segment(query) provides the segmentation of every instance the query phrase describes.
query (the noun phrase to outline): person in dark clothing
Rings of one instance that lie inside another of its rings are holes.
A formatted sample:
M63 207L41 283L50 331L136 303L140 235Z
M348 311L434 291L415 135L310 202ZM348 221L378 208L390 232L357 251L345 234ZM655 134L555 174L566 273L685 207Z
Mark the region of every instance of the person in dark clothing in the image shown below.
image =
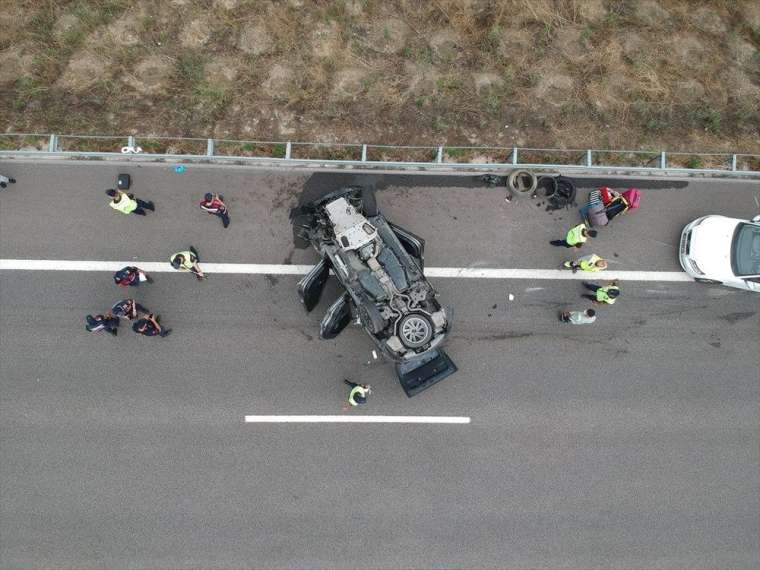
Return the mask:
M227 207L223 200L223 196L216 193L206 193L203 200L200 203L200 208L210 214L218 216L222 220L224 229L229 226L230 221Z
M138 286L142 282L151 282L150 277L142 270L137 267L131 266L127 266L116 272L113 276L114 282L118 285L123 287L130 286Z
M153 314L149 314L134 322L132 326L133 331L139 334L152 337L157 336L163 337L167 336L171 333L171 329L164 329L159 323L159 316Z
M132 213L143 216L147 215L145 210L155 211L155 207L152 201L147 202L139 199L133 195L114 189L109 189L104 193L114 199L109 204L113 209L124 214L130 214Z
M137 318L140 313L148 314L149 310L135 301L134 299L125 299L114 304L111 311L115 316L125 318L131 321Z
M107 313L108 314L88 315L86 317L86 330L90 332L99 332L104 331L108 332L114 336L118 334L119 318Z

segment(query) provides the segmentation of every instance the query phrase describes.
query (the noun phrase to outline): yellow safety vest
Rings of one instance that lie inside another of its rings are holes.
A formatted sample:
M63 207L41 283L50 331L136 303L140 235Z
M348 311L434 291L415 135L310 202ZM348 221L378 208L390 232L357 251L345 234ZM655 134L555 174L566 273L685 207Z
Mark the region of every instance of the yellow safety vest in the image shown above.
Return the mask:
M568 231L566 238L566 242L570 245L573 246L579 243L584 243L587 241L587 237L583 235L582 231L586 229L585 224L579 224Z
M116 202L112 201L110 202L110 206L114 209L124 214L129 214L133 212L138 206L137 201L132 199L124 192L119 192L119 198Z
M349 404L353 406L359 405L354 398L357 394L358 395L366 397L366 392L367 392L365 388L361 386L355 386L351 391L349 395Z
M585 258L581 258L579 261L581 271L594 272L601 271L601 268L596 266L596 262L603 259L599 256L594 254L589 257Z
M597 289L596 293L596 297L597 301L609 304L614 304L617 298L613 298L608 295L608 291L615 290L619 291L619 288L615 286L608 286Z
M191 251L183 251L175 254L171 256L170 261L173 265L174 260L178 255L182 255L184 259L183 263L180 266L180 270L185 269L183 270L190 271L193 267L193 260L195 257Z

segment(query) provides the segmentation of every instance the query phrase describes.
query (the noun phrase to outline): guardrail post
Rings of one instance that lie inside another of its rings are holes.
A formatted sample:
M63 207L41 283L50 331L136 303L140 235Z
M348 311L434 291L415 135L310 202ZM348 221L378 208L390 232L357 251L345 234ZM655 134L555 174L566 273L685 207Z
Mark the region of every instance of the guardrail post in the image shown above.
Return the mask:
M592 150L588 149L586 152L586 166L590 168L593 164L592 159Z
M437 152L436 159L436 163L442 163L443 161L443 146L439 146Z
M362 145L361 160L362 162L366 162L367 158L367 145L365 144Z
M128 136L127 146L133 148L135 147L135 137L133 136Z
M737 169L737 155L735 154L732 155L731 166L731 170L735 172Z
M289 140L286 144L285 155L285 159L290 159L291 157L291 150L292 146L290 141Z
M518 151L517 147L513 147L511 161L513 165L517 165L518 163Z
M207 148L206 155L210 157L214 156L215 152L215 146L214 139L207 139Z
M48 152L57 152L57 148L58 144L57 135L53 134L51 134L49 138Z
M660 160L660 168L662 169L666 169L667 165L666 153L665 151L661 151Z

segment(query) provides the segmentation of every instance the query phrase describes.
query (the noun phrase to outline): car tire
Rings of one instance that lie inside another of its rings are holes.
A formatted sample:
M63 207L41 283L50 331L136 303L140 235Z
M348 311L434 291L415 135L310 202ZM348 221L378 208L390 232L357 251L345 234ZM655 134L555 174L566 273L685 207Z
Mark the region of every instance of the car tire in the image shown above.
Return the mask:
M538 182L536 175L529 171L525 170L517 170L510 173L508 177L507 184L508 187L515 192L524 193L532 193L536 190Z
M432 323L428 317L422 313L408 313L398 322L398 335L403 345L411 349L416 349L425 345L429 342L433 335L434 328Z

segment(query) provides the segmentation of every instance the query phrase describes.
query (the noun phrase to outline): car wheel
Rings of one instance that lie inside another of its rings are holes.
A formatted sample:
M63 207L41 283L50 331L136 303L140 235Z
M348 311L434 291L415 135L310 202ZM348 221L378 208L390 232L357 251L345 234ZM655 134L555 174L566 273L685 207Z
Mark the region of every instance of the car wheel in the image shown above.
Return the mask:
M410 313L401 319L398 326L398 334L403 344L408 348L416 349L428 343L433 335L433 327L428 317L420 313Z
M710 284L715 284L722 285L722 282L717 280L708 279L702 278L695 278L695 281L699 283Z

